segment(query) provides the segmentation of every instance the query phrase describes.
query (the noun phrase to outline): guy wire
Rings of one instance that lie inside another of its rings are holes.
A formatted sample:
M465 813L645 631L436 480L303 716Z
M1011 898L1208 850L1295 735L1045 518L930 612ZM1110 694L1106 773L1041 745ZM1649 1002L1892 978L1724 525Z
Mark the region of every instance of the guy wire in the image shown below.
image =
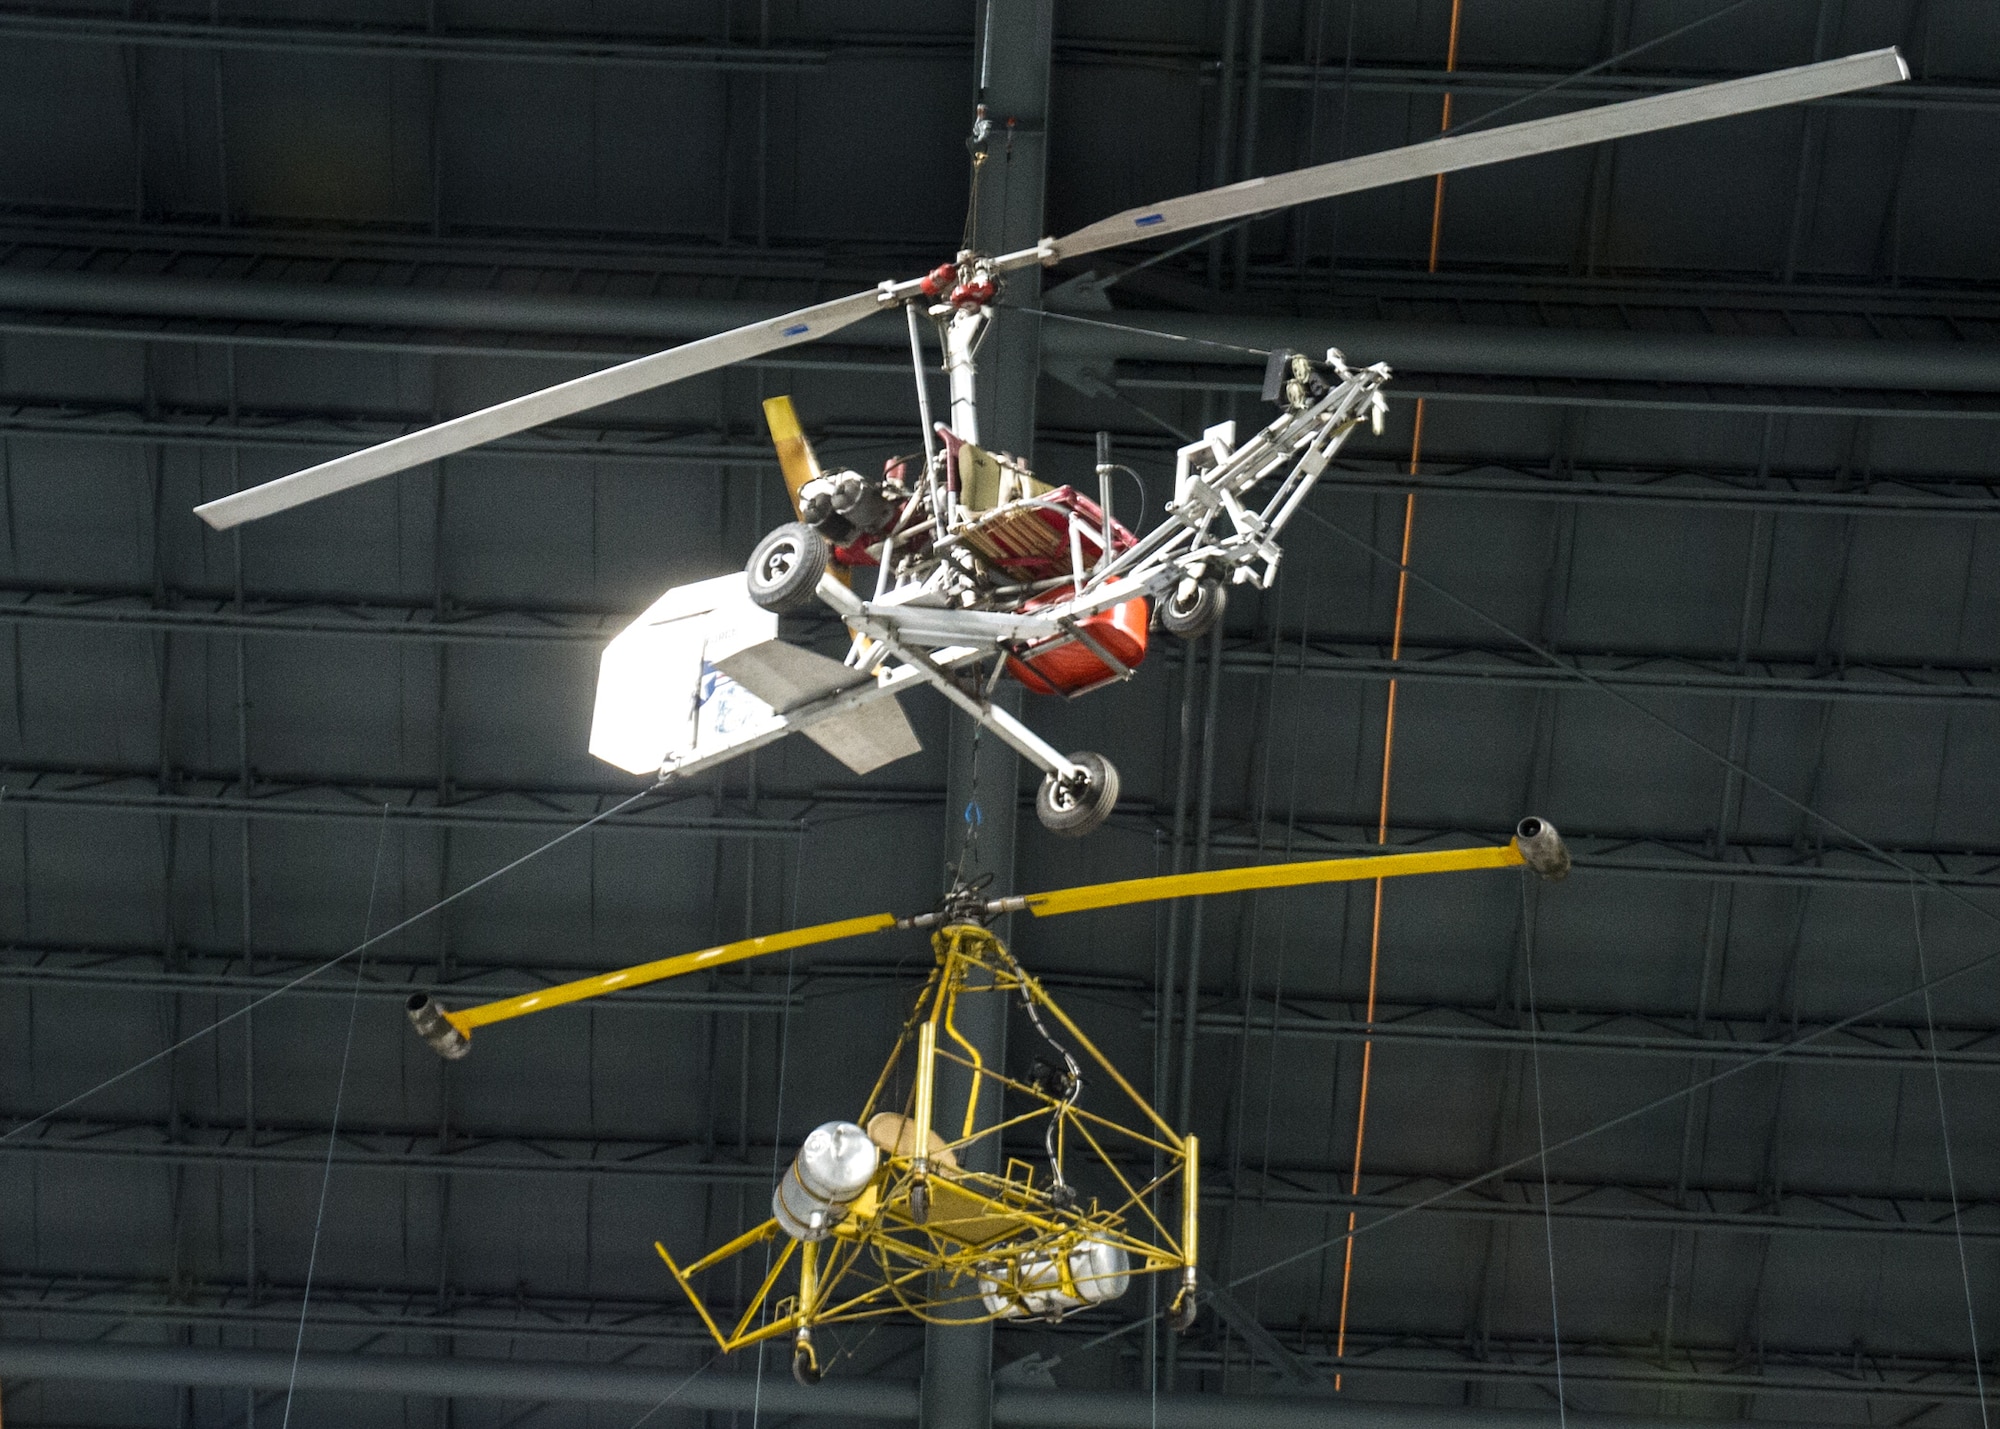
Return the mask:
M1730 757L1518 631L1319 513L1306 509L1302 513L1376 559L1408 570L1413 581L1541 658L1547 665L1614 699L1775 798L1916 881L1921 882L1992 923L2000 924L2000 916L1944 882L1910 865L1754 773ZM1550 1152L1568 1149L1715 1085L1835 1035L1922 993L2000 962L2000 948L1891 995L1808 1034L1611 1117L1549 1146ZM1231 1289L1325 1250L1363 1232L1385 1226L1527 1166L1539 1158L1529 1155L1504 1163L1420 1199L1395 1208L1345 1234L1312 1245L1231 1281Z
M1950 1203L1954 1236L1968 1321L1971 1356L1982 1429L1990 1429L1972 1285L1962 1225L1960 1201L1956 1186L1955 1165L1938 1053L1936 1031L1921 924L1922 911L1917 887L1912 883L1910 890L1913 918L1913 928L1920 980L1924 987L1923 1004Z
M173 1056L187 1046L250 1014L257 1008L292 991L381 942L391 938L583 832L620 813L657 791L650 787L564 831L535 848L364 941L302 973L166 1047L51 1108L0 1134L0 1143L33 1128L147 1068Z
M349 1070L366 956L357 959L331 1121L307 1269L303 1285L298 1325L280 1429L288 1429L294 1398L330 1184L346 1079ZM384 806L364 919L363 936L364 946L372 926L388 829L389 805Z
M780 1155L789 1047L789 1037L797 948L787 949L785 995L779 1033L779 1052L776 1081L771 1179L775 1186L780 1176ZM796 854L791 916L791 926L798 926L806 860L807 834L801 833ZM757 1429L761 1408L761 1393L767 1341L759 1341L753 1391L751 1429ZM769 1279L773 1250L771 1243L766 1241L765 1279Z
M1532 1077L1540 1173L1551 1318L1559 1429L1567 1429L1558 1293L1553 1245L1553 1229L1548 1166L1548 1152L1539 1043L1539 1016L1533 960L1533 929L1534 909L1526 874L1517 879L1522 905L1522 937L1528 1007Z

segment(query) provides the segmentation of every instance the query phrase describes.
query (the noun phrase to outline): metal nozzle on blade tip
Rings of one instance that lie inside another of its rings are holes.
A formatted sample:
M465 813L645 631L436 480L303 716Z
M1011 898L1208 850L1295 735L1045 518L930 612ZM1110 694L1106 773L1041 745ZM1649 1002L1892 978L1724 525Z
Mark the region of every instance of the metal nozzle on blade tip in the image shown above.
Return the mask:
M1566 877L1571 867L1571 858L1568 850L1555 827L1544 819L1530 816L1520 820L1514 840L1526 866L1546 880L1557 881Z
M407 1002L407 1014L415 1031L434 1051L447 1060L456 1060L464 1057L470 1050L470 1039L446 1019L443 1008L426 994L413 994Z

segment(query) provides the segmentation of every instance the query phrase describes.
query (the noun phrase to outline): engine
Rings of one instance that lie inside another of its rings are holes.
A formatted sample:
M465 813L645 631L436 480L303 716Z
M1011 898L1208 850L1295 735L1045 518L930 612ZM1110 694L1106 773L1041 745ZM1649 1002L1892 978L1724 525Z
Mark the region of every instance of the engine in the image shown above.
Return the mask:
M818 529L831 545L842 547L854 543L858 538L885 533L895 516L895 506L883 480L867 478L851 470L837 470L816 476L799 489L799 508L802 520Z

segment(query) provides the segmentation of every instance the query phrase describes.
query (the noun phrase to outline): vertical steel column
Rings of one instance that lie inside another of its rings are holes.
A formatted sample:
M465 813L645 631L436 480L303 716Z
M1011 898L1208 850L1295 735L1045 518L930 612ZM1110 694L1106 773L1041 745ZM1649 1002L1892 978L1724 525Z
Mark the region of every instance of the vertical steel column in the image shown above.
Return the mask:
M988 0L978 28L991 52L975 59L984 78L980 96L994 125L988 159L979 169L977 250L994 254L1032 246L1042 236L1046 157L1046 121L1053 25L1053 0ZM996 739L976 739L977 728L966 716L954 713L951 727L946 806L946 849L967 878L992 873L996 887L1011 887L1013 876L1020 760ZM996 309L982 345L977 391L984 445L1032 461L1040 354L1039 320L1022 310L1039 306L1041 270L1032 267L1007 276L1004 309ZM923 1429L991 1429L993 1337L991 1324L931 1325L926 1329L920 1415ZM1005 1065L1006 1004L999 995L962 997L956 1023L991 1067ZM965 1161L975 1169L999 1170L998 1144L980 1146ZM962 1106L967 1087L948 1078L938 1091L940 1106ZM1011 683L994 697L1017 714L1022 691ZM998 1092L985 1112L997 1116Z

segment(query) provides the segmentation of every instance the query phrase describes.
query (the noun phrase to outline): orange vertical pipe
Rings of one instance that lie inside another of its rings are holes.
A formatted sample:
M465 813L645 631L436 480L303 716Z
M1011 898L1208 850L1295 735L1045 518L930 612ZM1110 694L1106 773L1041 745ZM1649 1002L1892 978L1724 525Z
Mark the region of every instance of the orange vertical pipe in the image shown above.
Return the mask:
M1391 646L1391 664L1400 659L1415 508L1414 491L1406 495ZM1386 844L1398 683L1392 675L1387 689L1377 836L1378 845ZM1372 1037L1364 1040L1359 1084L1355 1140L1349 1195L1357 1198L1361 1180L1372 1069ZM1385 880L1377 879L1374 887L1365 1019L1371 1029L1376 1009ZM1336 1342L1336 1359L1344 1359L1352 1276L1356 1211L1351 1208L1347 1220ZM1445 175L1436 175L1426 271L1435 273L1438 267ZM1452 0L1445 72L1456 72L1462 0ZM1409 474L1414 478L1419 470L1425 406L1421 396L1415 404ZM1439 132L1450 129L1452 93L1445 92ZM1343 1375L1335 1373L1335 1390L1343 1388Z

